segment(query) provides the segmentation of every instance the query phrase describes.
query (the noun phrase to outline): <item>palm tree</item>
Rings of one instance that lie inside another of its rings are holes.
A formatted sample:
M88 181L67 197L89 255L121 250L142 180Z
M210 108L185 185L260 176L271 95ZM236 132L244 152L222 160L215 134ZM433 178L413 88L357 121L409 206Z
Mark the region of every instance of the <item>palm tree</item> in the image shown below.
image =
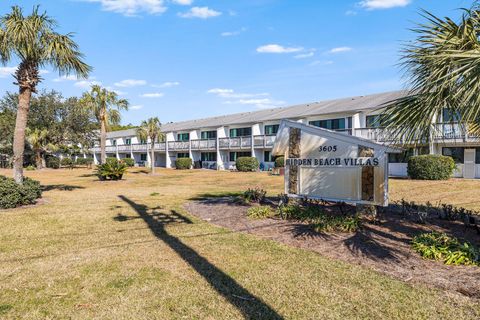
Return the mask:
M463 14L460 21L456 22L449 18L439 18L426 11L422 11L422 16L426 19L426 23L419 24L417 28L413 29L417 36L415 40L405 45L401 62L407 77L410 90L405 97L388 103L381 121L389 130L394 138L401 139L405 142L414 143L421 141L430 141L431 137L439 127L435 125L440 114L445 110L454 115L459 115L450 121L459 121L464 125L468 125L469 130L479 131L480 107L480 4L476 1L471 9L463 9Z
M57 148L52 144L48 142L48 133L49 135L48 129L43 129L41 130L37 128L34 130L29 130L27 127L27 140L35 154L36 164L37 169L41 169L45 167L45 153L51 151L55 151Z
M15 83L19 88L19 99L14 136L13 153L13 175L16 183L23 184L23 157L25 145L25 133L31 97L32 93L36 93L36 87L41 80L39 73L40 68L49 65L61 75L75 74L81 78L86 78L92 68L82 61L83 56L78 47L72 38L72 34L59 34L53 30L57 26L56 22L45 13L39 14L38 6L34 8L32 14L24 17L21 7L13 6L11 12L0 17L0 61L4 66L15 57L21 61L14 75Z
M154 117L142 122L140 126L137 130L137 134L141 139L146 140L150 137L150 142L151 146L150 147L151 155L150 159L151 169L151 173L154 174L155 170L155 143L164 135L161 131L161 123L157 117Z
M85 92L80 100L80 102L83 106L94 113L100 125L100 130L101 162L103 165L106 161L106 133L110 128L111 125L119 125L121 118L120 110L128 110L129 102L125 99L119 99L116 93L108 90L97 85L93 85L90 92Z

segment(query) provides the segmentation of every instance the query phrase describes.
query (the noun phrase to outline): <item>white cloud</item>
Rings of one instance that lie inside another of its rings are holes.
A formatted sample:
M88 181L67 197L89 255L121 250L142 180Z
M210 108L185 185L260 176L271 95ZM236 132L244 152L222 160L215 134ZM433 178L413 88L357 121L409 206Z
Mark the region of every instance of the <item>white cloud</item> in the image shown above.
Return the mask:
M175 4L182 5L187 5L185 6L192 5L193 1L194 0L172 0Z
M177 81L173 82L165 82L159 85L154 84L150 85L155 88L167 88L177 86L181 85L180 84L180 82L176 82Z
M55 82L59 82L70 81L75 81L79 79L74 75L69 75L67 76L63 76L56 78L51 81Z
M139 110L143 108L143 105L134 105L129 108L132 110Z
M82 80L75 83L74 86L77 87L85 89L89 89L91 86L96 85L102 85L102 83L97 81L91 80L91 79L89 80Z
M345 15L350 16L354 16L358 14L356 11L352 10L349 10L345 12Z
M127 87L142 86L147 84L147 81L143 80L130 79L126 79L116 83L114 85L118 87Z
M232 104L251 105L257 107L255 108L264 109L268 109L280 107L280 106L285 105L285 101L279 101L273 100L269 98L264 98L262 99L241 99L234 101L227 101L224 103L228 104Z
M286 47L276 44L270 44L262 46L261 46L256 49L257 52L262 53L293 53L303 51L303 47Z
M17 68L18 67L0 67L0 78L5 78L9 76L10 76L16 72Z
M334 48L329 51L329 53L335 54L338 53L348 52L352 50L352 48L348 47L336 47L338 48Z
M159 98L164 96L164 93L160 93L156 92L158 93L149 93L141 94L140 97L147 98Z
M328 61L316 60L314 61L309 64L310 66L325 65L332 65L333 63L333 61Z
M51 72L49 70L41 69L40 68L39 73L40 75L44 74L48 74Z
M368 10L387 9L397 7L404 7L408 5L413 1L411 0L365 0L358 3L359 6Z
M240 29L235 31L226 32L222 32L221 35L221 36L226 37L236 36L239 35L247 30L248 29L244 27Z
M299 54L295 56L293 57L297 59L302 59L309 58L314 56L314 52L312 50L311 52L300 54Z
M195 18L206 19L219 16L223 13L216 11L207 7L192 7L190 10L184 13L179 13L179 16L185 18Z
M164 4L164 0L84 0L82 1L100 3L103 10L122 14L126 16L135 16L140 13L155 14L159 14L164 13L167 9Z
M235 99L244 98L248 98L264 96L268 96L270 94L266 93L260 93L256 94L248 93L237 93L232 89L231 89L214 88L207 91L207 93L214 94L220 97L225 98Z

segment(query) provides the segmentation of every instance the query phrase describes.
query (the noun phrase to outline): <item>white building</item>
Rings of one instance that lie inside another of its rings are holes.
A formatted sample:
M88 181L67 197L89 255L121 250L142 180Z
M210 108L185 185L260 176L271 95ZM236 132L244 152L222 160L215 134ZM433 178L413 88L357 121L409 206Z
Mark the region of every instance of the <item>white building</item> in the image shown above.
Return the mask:
M381 143L389 143L385 130L378 126L378 115L383 104L406 95L404 91L385 93L304 104L295 106L235 114L181 122L164 124L161 129L166 135L166 142L155 142L155 165L161 167L174 168L176 159L189 156L197 166L214 169L234 169L236 158L243 156L254 156L260 161L262 171L272 168L274 164L271 152L279 125L282 119L288 119L325 128L368 139ZM439 116L438 133L433 138L430 144L414 148L403 146L407 151L403 154L391 154L389 172L391 176L406 176L407 158L411 155L434 153L452 156L457 164L456 177L480 178L480 138L470 135L467 130L454 122L446 112ZM140 140L136 134L136 129L119 131L107 133L107 157L133 158L138 165L148 165L150 161L150 144ZM95 146L92 150L96 163L100 158L100 148Z

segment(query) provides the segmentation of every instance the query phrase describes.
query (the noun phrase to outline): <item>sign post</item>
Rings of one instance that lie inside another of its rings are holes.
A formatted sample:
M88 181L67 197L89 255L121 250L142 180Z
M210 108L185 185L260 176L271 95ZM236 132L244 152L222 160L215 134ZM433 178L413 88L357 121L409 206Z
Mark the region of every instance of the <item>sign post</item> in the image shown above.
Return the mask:
M400 153L400 150L346 134L283 119L279 129L273 151L273 155L285 155L285 193L292 198L303 198L336 202L343 202L363 206L388 206L388 153Z

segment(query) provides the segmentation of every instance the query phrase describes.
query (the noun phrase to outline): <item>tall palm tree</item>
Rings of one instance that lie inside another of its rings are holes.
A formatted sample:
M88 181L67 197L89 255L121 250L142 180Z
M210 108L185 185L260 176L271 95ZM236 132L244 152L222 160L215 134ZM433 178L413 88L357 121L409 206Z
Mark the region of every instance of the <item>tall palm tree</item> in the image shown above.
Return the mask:
M116 93L98 85L93 85L90 92L85 92L80 100L80 102L83 106L94 113L100 125L100 130L101 162L103 165L106 161L106 132L110 130L110 125L119 125L121 118L120 110L128 110L129 102L125 99L119 99Z
M405 97L391 102L387 104L382 120L394 137L405 142L415 143L422 140L430 140L432 134L441 129L435 125L440 114L446 109L450 114L459 115L454 121L460 120L463 125L468 125L469 130L479 131L480 105L480 3L475 1L471 9L464 9L461 18L458 23L449 18L439 18L426 11L422 11L422 17L427 21L420 24L413 30L417 35L416 39L404 46L401 64L404 68L410 89Z
M43 129L41 130L37 128L34 130L30 130L27 127L27 140L35 154L36 165L37 169L41 169L45 167L45 153L49 151L53 151L57 150L56 146L48 142L48 133L49 135L48 129Z
M15 72L14 77L19 88L19 99L14 136L13 153L13 175L16 183L23 183L23 157L25 145L25 132L32 93L36 93L36 87L41 80L39 73L40 68L49 65L61 75L75 74L81 78L86 78L92 68L82 61L83 56L78 47L72 38L72 34L58 34L54 29L58 23L45 13L39 13L39 7L34 7L33 12L28 16L24 16L21 7L14 6L10 13L0 17L0 61L4 66L15 57L21 61Z
M151 173L154 174L155 170L155 143L164 135L161 131L161 124L158 117L154 117L142 122L140 126L137 130L137 134L141 139L146 140L150 137L150 142L151 146L150 147L151 155L150 159L151 159L150 163L151 167Z

